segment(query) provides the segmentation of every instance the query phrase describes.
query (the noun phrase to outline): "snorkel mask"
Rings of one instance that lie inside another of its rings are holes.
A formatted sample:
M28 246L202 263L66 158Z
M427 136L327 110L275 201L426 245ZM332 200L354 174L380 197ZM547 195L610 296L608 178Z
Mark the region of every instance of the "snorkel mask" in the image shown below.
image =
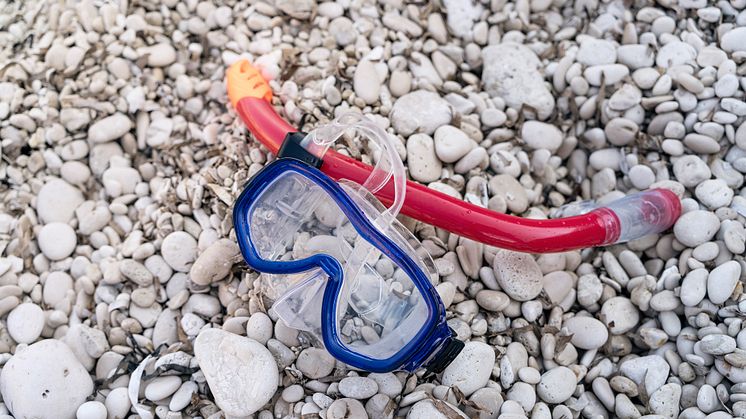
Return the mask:
M359 114L349 112L307 134L294 133L287 136L278 154L278 159L265 167L252 178L236 202L233 217L239 246L249 266L262 274L276 298L272 308L287 325L303 332L337 359L353 367L373 372L412 371L424 366L432 373L440 372L453 360L463 347L446 324L445 308L435 288L438 278L432 258L415 237L396 219L406 196L406 178L404 166L394 146L393 138L371 121ZM378 149L378 161L363 185L347 180L337 183L319 170L321 160L329 145L346 133L354 133L368 140L369 147ZM387 208L373 195L390 182L394 183L394 202Z

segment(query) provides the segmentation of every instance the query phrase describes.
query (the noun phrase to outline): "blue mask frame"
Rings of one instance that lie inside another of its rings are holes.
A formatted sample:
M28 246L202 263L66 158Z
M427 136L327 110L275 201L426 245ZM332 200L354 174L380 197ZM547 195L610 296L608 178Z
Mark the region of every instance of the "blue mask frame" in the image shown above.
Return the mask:
M428 361L451 340L452 333L446 322L444 306L435 288L417 263L391 240L375 228L363 212L337 183L317 169L292 158L281 158L266 166L251 179L235 203L233 214L233 220L239 247L248 265L257 271L272 274L294 274L320 268L328 275L329 279L324 290L322 308L322 337L327 351L335 358L353 367L373 372L387 372L401 369L412 372ZM253 245L249 218L252 204L279 175L286 172L294 172L310 180L320 187L331 197L361 236L388 257L408 275L422 296L428 311L427 319L422 327L402 349L387 359L377 359L366 356L347 348L338 335L336 326L337 298L343 284L343 268L335 258L326 254L315 254L303 259L291 261L274 261L262 259Z

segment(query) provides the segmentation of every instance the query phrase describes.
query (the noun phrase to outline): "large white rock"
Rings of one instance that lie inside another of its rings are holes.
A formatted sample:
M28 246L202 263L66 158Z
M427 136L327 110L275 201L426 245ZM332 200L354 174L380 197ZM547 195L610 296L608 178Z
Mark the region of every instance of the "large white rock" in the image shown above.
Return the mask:
M241 417L250 415L262 408L273 396L278 386L279 375L277 365L270 351L254 340L217 329L206 329L199 334L194 343L194 350L197 361L206 379L217 405L228 415Z
M84 403L93 390L93 383L88 373L65 344L58 340L48 339L36 343L17 353L5 364L0 375L0 392L7 407L17 418L52 419L74 419L79 406Z
M482 55L484 65L482 76L485 90L493 97L501 97L509 107L520 109L523 104L533 107L537 111L539 119L546 119L551 114L555 104L554 98L544 83L544 78L538 69L542 66L535 53L525 46L515 43L508 42L483 48Z

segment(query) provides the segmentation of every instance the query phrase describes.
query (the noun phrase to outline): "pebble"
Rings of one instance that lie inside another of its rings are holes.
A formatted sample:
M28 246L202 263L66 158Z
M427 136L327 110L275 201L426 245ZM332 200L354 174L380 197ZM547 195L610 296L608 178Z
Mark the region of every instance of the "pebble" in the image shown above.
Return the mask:
M89 141L95 144L100 143L107 143L119 139L127 133L133 128L133 124L129 117L121 113L115 113L115 114L102 119L96 122L89 127L88 134Z
M368 60L363 60L358 63L353 78L353 83L355 94L367 104L373 104L379 99L381 82L379 79L378 74L373 63Z
M82 404L78 408L76 412L76 419L106 419L108 413L105 405L99 401L89 401Z
M217 329L205 329L197 337L194 344L194 350L197 361L215 399L216 404L228 415L239 416L248 416L258 411L271 399L277 388L279 375L276 363L269 350L254 340Z
M415 180L424 183L428 183L433 182L439 179L442 169L442 164L436 152L433 138L425 134L413 134L408 139L406 145L408 158L407 163L410 176Z
M738 27L730 30L723 34L720 40L720 45L723 50L727 52L746 51L746 28Z
M181 387L182 381L178 376L167 376L163 377L158 377L152 380L145 388L145 398L152 401L157 401L165 399L173 394Z
M82 193L76 188L64 181L59 179L53 179L45 184L40 190L36 198L36 210L39 217L44 223L55 223L53 222L65 223L69 222L73 217L75 213L75 209L84 201Z
M181 231L176 231L165 237L161 246L161 254L168 265L177 272L188 272L197 256L197 241L188 233Z
M683 280L681 285L680 300L686 306L693 307L699 304L704 298L707 292L708 273L706 269L701 268L693 270L686 275Z
M172 45L168 43L160 43L148 48L143 52L147 55L147 64L151 67L165 67L172 64L176 59L176 52Z
M447 402L438 400L428 400L430 399L420 401L413 405L407 414L407 419L437 419L468 418L457 407ZM347 416L351 418L355 416Z
M40 249L45 256L52 261L56 261L64 259L72 254L77 244L77 239L75 231L67 224L59 222L52 222L42 227L37 238Z
M493 97L501 97L510 108L519 109L524 105L534 108L538 114L539 119L547 119L554 109L555 103L554 98L544 84L543 77L538 70L541 64L535 53L525 46L510 42L504 42L497 45L492 45L482 50L482 59L485 64L482 73L482 80L485 90Z
M391 111L390 116L391 123L394 129L401 135L406 136L415 133L424 133L430 135L434 133L437 128L448 124L451 120L452 116L450 106L446 101L436 94L425 90L419 90L405 95L396 100Z
M714 304L722 304L731 296L739 280L741 273L741 265L736 261L728 261L717 267L710 272L707 279L707 295L710 301Z
M576 58L578 62L579 62L586 66L590 66L604 64L611 64L617 61L617 47L610 41L600 39L588 38L584 38L580 43Z
M229 274L236 258L240 255L240 250L237 244L233 240L221 239L216 241L201 253L189 270L190 279L196 284L204 286L220 281Z
M563 325L573 336L571 340L572 344L581 349L595 349L599 348L605 344L608 338L608 332L604 324L595 318L583 316L576 316L565 321Z
M648 394L652 394L662 386L666 381L670 368L668 364L662 357L655 355L648 355L635 358L624 361L620 367L620 372L625 376L631 379L638 385L643 385Z
M15 342L23 344L31 344L39 338L45 325L45 320L44 313L38 305L31 303L24 303L19 305L10 312L7 319L7 328L8 332Z
M93 382L85 369L66 345L57 339L46 339L33 344L18 352L6 362L0 374L0 390L6 407L17 417L62 418L75 418L76 411L93 391Z
M296 363L296 367L307 377L312 379L316 379L324 377L330 374L334 368L335 360L329 353L322 349L312 347L304 349L298 356Z
M702 210L694 210L683 214L677 221L674 226L674 234L677 240L687 247L695 247L709 241L719 229L720 221L714 213Z
M536 388L537 393L540 399L548 403L553 404L563 403L571 397L575 390L575 386L570 384L576 383L577 378L574 372L566 367L561 366L552 369L543 374Z
M495 277L503 291L516 301L528 301L538 296L542 289L542 280L543 276L538 265L531 255L505 250L498 250L493 259L493 269Z
M106 397L105 406L110 418L125 418L129 413L131 404L126 387L114 388Z
M345 397L356 399L368 399L377 393L379 389L377 382L367 377L345 377L339 383L339 392Z
M546 123L538 121L528 121L522 125L521 134L523 140L527 146L534 150L541 149L546 149L554 153L560 146L562 144L563 136L561 132L556 126Z
M611 334L616 335L620 335L626 333L634 328L639 323L639 313L637 307L634 306L630 300L624 297L614 297L605 301L601 308L600 317L608 327Z
M442 384L448 386L458 386L459 390L467 397L476 391L484 387L489 379L495 362L495 354L492 347L482 342L471 341L466 343L462 351L444 371L441 380Z
M188 406L191 402L192 398L195 393L198 393L199 389L196 383L192 381L185 381L173 395L170 400L169 405L169 410L178 412L182 410Z
M465 156L475 145L473 141L462 131L455 127L449 125L445 125L436 129L434 135L434 144L435 152L440 161L447 163L453 163Z

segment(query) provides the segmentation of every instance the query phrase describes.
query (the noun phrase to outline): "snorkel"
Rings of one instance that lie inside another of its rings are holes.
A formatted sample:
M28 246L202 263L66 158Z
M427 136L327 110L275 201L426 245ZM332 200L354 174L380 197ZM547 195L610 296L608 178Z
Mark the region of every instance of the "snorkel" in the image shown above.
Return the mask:
M636 193L576 216L552 219L528 219L496 212L449 196L416 182L406 181L407 193L401 208L402 214L453 233L489 245L510 250L533 253L551 253L619 243L662 232L671 227L681 214L681 205L678 197L671 190L655 189ZM227 72L227 87L230 100L242 120L255 137L272 153L277 154L288 136L298 131L279 116L271 105L272 91L257 69L244 59L231 65ZM309 156L319 159L321 171L335 180L347 179L363 185L375 169L361 162L330 149L318 155L309 150ZM395 183L390 181L374 193L383 202L390 205L396 198Z

